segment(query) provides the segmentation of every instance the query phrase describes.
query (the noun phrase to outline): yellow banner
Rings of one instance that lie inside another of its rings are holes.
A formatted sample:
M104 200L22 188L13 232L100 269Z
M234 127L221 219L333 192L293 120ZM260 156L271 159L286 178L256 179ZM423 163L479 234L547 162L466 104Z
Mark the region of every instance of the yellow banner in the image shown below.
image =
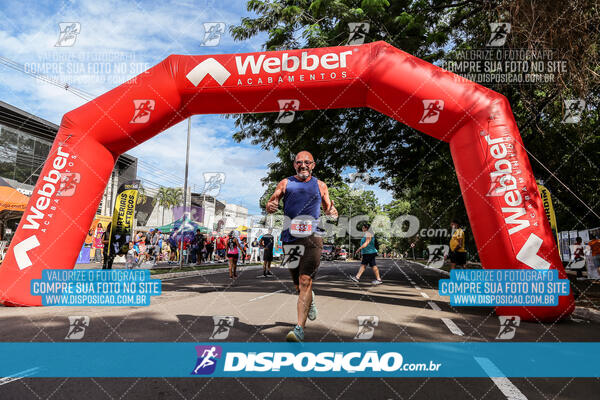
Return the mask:
M557 223L550 192L546 187L538 183L538 190L540 194L545 212L548 220L550 224L552 230L556 238L557 244L559 247L559 254L560 252L560 247L559 243L560 243L558 235Z
M109 246L113 246L116 254L122 253L127 246L128 241L130 241L132 237L133 222L139 189L140 181L132 181L119 187L115 201L115 206L112 219L111 228L111 232Z

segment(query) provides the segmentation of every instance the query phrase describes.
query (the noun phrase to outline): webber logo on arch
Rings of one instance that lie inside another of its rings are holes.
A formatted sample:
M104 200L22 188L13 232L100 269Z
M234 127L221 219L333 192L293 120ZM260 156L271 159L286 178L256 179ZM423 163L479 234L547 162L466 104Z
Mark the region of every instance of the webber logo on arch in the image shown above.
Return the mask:
M235 56L235 70L238 76L236 82L237 86L245 85L266 84L290 82L298 83L314 81L330 80L340 78L344 79L348 77L347 69L349 60L355 50L329 52L321 54L313 54L304 50L300 54L287 52L269 57L269 53L257 55ZM209 75L222 87L232 75L232 71L211 56L199 63L187 73L186 77L196 88ZM259 77L246 77L255 75Z

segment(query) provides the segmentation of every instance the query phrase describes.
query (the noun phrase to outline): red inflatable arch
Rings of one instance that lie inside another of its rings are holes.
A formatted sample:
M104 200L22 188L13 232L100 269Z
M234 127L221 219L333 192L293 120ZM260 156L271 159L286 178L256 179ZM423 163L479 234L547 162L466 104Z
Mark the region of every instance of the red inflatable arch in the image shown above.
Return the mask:
M4 262L0 268L0 301L7 305L41 305L41 298L30 296L30 280L40 278L42 269L73 267L116 160L119 155L194 114L254 113L279 111L279 99L298 99L300 110L358 107L370 107L422 132L449 143L461 189L481 261L485 268L558 269L561 279L566 277L540 198L530 164L508 102L502 95L421 60L382 42L367 45L228 55L196 56L173 55L139 76L65 115L57 136ZM553 320L567 316L574 308L572 296L562 296L557 307L502 307L497 310L501 314L518 315L527 320ZM80 178L74 193L67 197L57 194L60 176L66 174L79 174Z

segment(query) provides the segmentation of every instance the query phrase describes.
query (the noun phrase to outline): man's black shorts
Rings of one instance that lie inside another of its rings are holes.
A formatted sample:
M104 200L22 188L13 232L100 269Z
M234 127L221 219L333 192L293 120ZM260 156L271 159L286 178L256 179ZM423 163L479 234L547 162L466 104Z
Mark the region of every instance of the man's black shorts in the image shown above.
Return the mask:
M323 239L319 236L312 235L304 238L300 238L290 243L284 243L284 260L286 260L288 254L285 253L287 247L288 251L294 247L290 246L299 245L304 246L303 252L300 258L298 267L290 270L294 284L299 285L299 275L309 275L313 280L315 277L320 263L323 244Z
M449 253L449 257L451 262L457 265L465 265L466 263L466 252L460 252L450 251Z
M369 254L363 254L362 257L361 265L363 265L373 267L377 265L376 263L376 259L377 253L373 253Z
M273 260L273 247L266 247L264 250L264 256L263 261L272 262Z

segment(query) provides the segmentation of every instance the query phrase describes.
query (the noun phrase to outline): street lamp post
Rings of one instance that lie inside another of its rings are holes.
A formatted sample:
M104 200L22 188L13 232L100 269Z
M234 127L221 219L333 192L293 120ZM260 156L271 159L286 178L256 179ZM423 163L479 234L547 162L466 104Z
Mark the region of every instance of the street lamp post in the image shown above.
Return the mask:
M184 182L183 205L183 217L182 222L180 226L181 231L180 244L180 268L184 267L183 266L183 248L184 230L184 226L186 221L187 213L187 192L188 182L189 160L190 139L191 129L191 116L188 120L187 140L186 153L185 176Z

